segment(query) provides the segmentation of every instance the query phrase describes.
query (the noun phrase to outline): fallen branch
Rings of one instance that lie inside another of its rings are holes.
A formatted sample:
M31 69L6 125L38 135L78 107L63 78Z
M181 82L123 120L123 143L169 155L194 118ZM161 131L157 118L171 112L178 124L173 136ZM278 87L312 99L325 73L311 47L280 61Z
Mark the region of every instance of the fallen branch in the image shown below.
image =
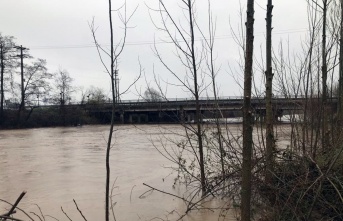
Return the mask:
M6 220L7 219L17 221L25 221L20 219L19 219L7 216L1 215L0 214L0 218L2 218L2 220Z
M23 212L31 221L35 221L34 220L30 215L20 208L18 207L16 207L19 211ZM12 206L15 204L12 204L5 200L1 199L0 200L0 201L8 204Z
M17 199L15 203L13 204L11 210L10 208L9 212L4 216L7 217L14 213L14 211L17 206L26 193L26 191L23 191ZM7 219L8 218L3 218L3 221L6 221Z
M8 214L8 212L0 215L1 216L7 216L12 215L16 213L16 210L15 210L11 213L13 214Z

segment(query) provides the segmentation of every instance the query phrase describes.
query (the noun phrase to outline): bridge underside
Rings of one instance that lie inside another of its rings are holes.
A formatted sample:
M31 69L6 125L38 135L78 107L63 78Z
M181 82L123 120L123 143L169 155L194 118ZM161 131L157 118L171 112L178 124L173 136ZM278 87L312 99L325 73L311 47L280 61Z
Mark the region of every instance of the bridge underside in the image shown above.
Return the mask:
M127 124L136 123L172 123L195 122L196 103L192 100L183 100L181 101L140 102L121 102L116 104L115 123ZM88 103L86 104L80 104L37 106L33 106L27 118L33 113L38 113L42 112L45 118L53 113L57 113L55 117L51 117L47 122L52 125L65 125L65 121L76 125L84 122L97 123L111 123L112 103L100 103L94 104ZM242 113L243 99L224 99L219 101L207 100L203 100L199 101L201 113L201 121L211 121L217 118L238 118L242 117ZM282 99L278 98L273 100L272 105L273 105L274 121L277 122L282 116L287 115L302 114L304 109L304 102L313 102L312 106L318 107L318 100L295 99ZM252 100L253 116L255 121L264 122L266 114L264 99L256 98ZM326 109L330 115L337 113L337 102L331 101L330 108ZM220 121L225 123L225 120Z
M117 111L115 114L115 122L123 124L130 124L134 123L138 124L151 123L170 123L195 122L195 110L182 110L184 111L176 110L153 111L151 110L143 110L139 111ZM206 110L201 110L201 120L204 120L220 118L235 118L242 117L242 113L241 109L233 109L229 110L218 111ZM89 112L90 116L97 118L101 123L110 123L111 119L111 111L93 111ZM265 116L265 110L257 110L254 116L256 120L264 120ZM275 112L275 120L278 120L279 117L282 117L283 113L281 109Z

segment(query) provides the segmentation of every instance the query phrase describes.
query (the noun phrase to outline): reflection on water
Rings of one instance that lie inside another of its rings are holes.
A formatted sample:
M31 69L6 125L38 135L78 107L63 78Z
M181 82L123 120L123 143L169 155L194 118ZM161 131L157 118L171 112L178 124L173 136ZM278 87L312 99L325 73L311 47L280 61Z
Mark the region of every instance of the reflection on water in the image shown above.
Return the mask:
M108 126L85 126L83 127L32 129L24 130L10 130L0 131L0 198L13 203L22 191L26 190L27 194L21 202L20 207L28 211L39 212L35 204L40 206L44 214L51 215L61 220L67 219L60 210L61 205L73 220L82 220L73 203L74 198L88 220L104 220L105 165L104 160ZM149 139L153 139L160 133L159 126L143 125L138 127L132 126L118 126L115 135L115 140L111 154L111 169L112 183L116 179L114 191L115 212L117 220L151 220L157 217L164 219L177 217L178 212L182 214L185 208L185 204L176 198L155 192L145 197L139 197L149 189L141 184L146 183L164 191L168 191L178 194L176 190L171 187L173 176L169 176L170 170L165 168L171 164L155 150ZM190 214L185 220L218 220L218 212L204 211ZM167 125L169 131L181 131L181 127L176 125ZM0 213L7 209L8 205L0 204ZM219 202L212 201L210 206L224 205ZM234 220L232 215L225 220ZM18 214L16 217L23 217Z

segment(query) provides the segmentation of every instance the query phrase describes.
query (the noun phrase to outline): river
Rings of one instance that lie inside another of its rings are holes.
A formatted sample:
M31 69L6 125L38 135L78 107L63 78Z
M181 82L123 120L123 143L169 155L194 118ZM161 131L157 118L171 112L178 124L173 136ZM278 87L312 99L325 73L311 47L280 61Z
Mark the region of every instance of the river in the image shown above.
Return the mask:
M22 191L28 191L24 198L20 203L19 207L29 212L40 214L37 204L41 209L47 220L56 220L52 216L60 220L68 220L61 210L61 206L72 220L83 220L73 203L74 198L88 221L104 220L105 164L105 149L109 126L96 126L68 127L13 130L0 130L0 199L6 200L13 203ZM132 126L128 124L116 127L113 147L111 151L111 182L116 187L113 189L114 210L117 221L151 220L174 220L185 211L185 203L176 198L156 191L147 193L140 196L150 189L142 184L145 183L165 191L182 196L182 190L172 187L175 174L171 174L171 163L159 153L152 144L152 140L156 140L161 133L161 126L147 125ZM218 211L204 211L193 212L183 220L218 220ZM161 125L166 129L163 133L182 130L180 125ZM227 206L221 202L213 200L208 207ZM0 203L0 214L10 209L8 205ZM233 212L229 212L225 220L235 220ZM29 220L19 212L15 217ZM34 214L30 213L33 218L39 220Z

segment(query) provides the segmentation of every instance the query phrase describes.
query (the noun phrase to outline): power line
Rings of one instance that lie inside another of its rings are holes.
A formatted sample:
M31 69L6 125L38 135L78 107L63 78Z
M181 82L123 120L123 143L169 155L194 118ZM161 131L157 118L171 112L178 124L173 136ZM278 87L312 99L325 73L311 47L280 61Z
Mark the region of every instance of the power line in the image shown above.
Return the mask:
M55 45L39 46L32 46L31 49L40 50L61 49L78 49L93 48L97 47L93 44L81 44L79 45L59 45L53 46ZM127 47L128 46L138 46L145 45L164 44L169 44L173 43L173 41L169 41L159 40L157 41L142 41L126 42ZM272 34L276 35L287 34L301 33L308 32L308 30L306 29L289 29L287 30L281 30ZM214 39L216 40L231 39L235 37L232 35L224 35L220 36L215 36ZM256 34L254 35L256 36L263 36L265 32L261 32ZM108 47L111 45L107 44L99 44L103 47ZM202 41L205 39L201 38L197 38L199 39L195 39L195 41ZM178 42L183 42L183 40L178 40ZM242 37L239 34L238 37Z

